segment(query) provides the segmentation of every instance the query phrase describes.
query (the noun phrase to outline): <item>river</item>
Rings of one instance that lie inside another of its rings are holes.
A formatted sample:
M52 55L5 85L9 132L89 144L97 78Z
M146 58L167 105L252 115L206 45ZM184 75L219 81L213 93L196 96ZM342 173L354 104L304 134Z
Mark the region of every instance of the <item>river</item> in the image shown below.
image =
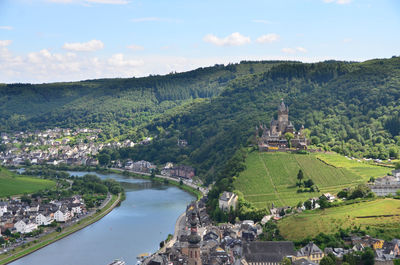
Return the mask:
M196 198L176 187L139 179L130 178L116 174L103 174L91 173L103 178L113 178L121 182L126 192L126 200L118 207L99 221L69 236L31 254L12 263L14 265L105 265L118 258L122 258L129 265L136 265L136 258L139 254L147 252L155 252L158 248L161 241L167 238L168 233L173 234L176 220L185 210L187 204ZM68 172L72 175L81 176L89 172Z

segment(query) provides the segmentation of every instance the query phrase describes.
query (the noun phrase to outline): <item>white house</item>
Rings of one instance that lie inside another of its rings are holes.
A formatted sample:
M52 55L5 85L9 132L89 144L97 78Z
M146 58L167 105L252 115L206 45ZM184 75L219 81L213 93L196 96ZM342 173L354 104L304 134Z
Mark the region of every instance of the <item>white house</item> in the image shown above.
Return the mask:
M65 222L71 219L73 215L73 212L71 215L71 212L66 209L61 209L63 210L58 209L54 214L54 219L58 222Z
M2 217L5 212L6 214L7 210L7 204L4 202L0 202L0 217Z
M33 223L31 223L28 221L20 220L14 224L14 229L15 227L16 231L23 234L32 232L37 229L37 224Z
M224 211L230 211L231 208L231 206L234 211L236 209L238 201L238 196L235 194L231 192L224 191L221 195L219 199L219 208Z
M53 216L51 215L46 216L40 213L36 216L35 221L37 225L47 225L51 224L54 220Z
M82 209L81 204L77 203L72 203L70 206L71 212L74 214L78 214L82 213Z

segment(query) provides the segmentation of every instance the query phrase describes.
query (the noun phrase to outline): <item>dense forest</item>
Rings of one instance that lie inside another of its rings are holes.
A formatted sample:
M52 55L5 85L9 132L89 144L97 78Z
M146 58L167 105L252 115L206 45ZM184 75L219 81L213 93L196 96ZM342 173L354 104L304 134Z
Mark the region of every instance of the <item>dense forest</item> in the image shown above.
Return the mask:
M398 157L400 146L400 57L388 59L377 59L359 63L334 61L307 64L296 62L245 62L225 66L219 65L183 73L141 78L96 80L73 83L61 83L37 85L19 84L0 85L0 130L33 129L58 126L65 127L85 126L103 128L107 133L106 137L130 138L136 140L143 136L154 136L152 144L117 150L103 150L114 159L143 159L161 164L169 161L194 166L201 178L211 183L232 169L226 167L240 148L254 144L255 127L261 123L267 124L276 113L277 106L283 97L290 110L290 119L298 130L302 124L309 129L313 145L324 150L332 150L349 156L379 158ZM180 148L177 144L178 139L187 139L188 146ZM235 167L233 162L229 167Z
M31 130L58 127L68 128L81 127L101 128L105 131L108 138L126 134L135 137L143 137L143 133L138 136L132 128L145 124L157 116L172 108L193 102L197 99L210 98L219 95L230 81L238 77L252 73L264 72L277 62L263 62L259 63L246 63L234 65L216 65L212 67L202 68L192 71L161 76L151 76L143 78L108 79L90 80L79 82L43 84L0 84L0 131Z
M267 124L276 113L279 102L282 97L290 109L289 115L297 130L302 125L309 129L313 146L323 149L335 151L345 155L386 159L399 156L400 142L400 58L396 57L391 59L373 60L361 63L349 63L332 61L313 64L285 63L279 64L265 72L244 76L231 81L221 94L217 97L182 108L176 108L161 116L154 119L146 128L154 135L159 136L149 145L132 148L122 149L116 155L123 158L145 159L159 163L164 163L168 161L193 165L201 177L209 182L216 179L216 173L221 173L227 163L241 146L251 145L254 140L255 126L261 123ZM189 144L184 148L176 146L178 138L187 140Z

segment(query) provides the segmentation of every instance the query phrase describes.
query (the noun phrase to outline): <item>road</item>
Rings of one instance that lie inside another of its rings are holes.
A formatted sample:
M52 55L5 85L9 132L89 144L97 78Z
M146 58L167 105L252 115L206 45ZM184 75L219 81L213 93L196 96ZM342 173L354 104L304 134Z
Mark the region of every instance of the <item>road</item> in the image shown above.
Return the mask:
M199 189L199 190L203 195L207 195L208 191L209 191L208 188L206 188L199 186L192 182L185 179L182 179L183 183L184 184L190 187L195 189ZM124 172L125 171L137 174L149 176L152 174L148 173L140 172L126 169L116 168L112 168L110 169ZM157 178L167 179L168 180L176 182L180 182L181 179L167 176L160 175L156 175Z

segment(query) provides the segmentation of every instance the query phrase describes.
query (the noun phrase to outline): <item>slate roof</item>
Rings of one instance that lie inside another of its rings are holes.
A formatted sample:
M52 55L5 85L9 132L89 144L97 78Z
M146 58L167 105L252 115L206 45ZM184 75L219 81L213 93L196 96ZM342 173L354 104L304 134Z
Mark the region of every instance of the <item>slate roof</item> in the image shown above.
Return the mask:
M294 246L293 242L287 241L253 241L243 245L243 253L247 262L281 262L284 257L288 256L292 256L295 254L294 250Z
M307 257L312 255L313 254L319 253L323 253L321 249L316 245L313 243L311 242L306 245L306 246L302 248L297 252L297 256L307 256Z

